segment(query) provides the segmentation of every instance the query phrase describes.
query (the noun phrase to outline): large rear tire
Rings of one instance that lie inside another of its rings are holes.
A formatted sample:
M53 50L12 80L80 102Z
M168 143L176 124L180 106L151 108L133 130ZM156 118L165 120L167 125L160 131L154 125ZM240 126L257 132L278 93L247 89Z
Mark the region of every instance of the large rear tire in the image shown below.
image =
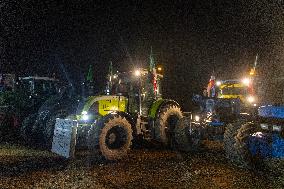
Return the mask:
M231 161L231 162L235 164L239 164L239 158L240 158L237 152L236 153L236 148L235 146L236 142L236 138L238 131L241 127L243 123L242 121L238 121L231 123L227 124L226 129L224 135L224 148L227 159Z
M175 146L175 136L174 132L179 120L183 117L180 107L170 104L166 104L168 105L163 106L159 113L156 120L155 119L154 132L154 139L160 142L165 146L167 147L171 147L171 148Z
M105 120L101 120L98 124L93 125L89 133L88 142L88 147L92 154L98 154L97 152L99 149L99 154L103 156L106 160L119 160L125 157L129 153L132 142L132 132L131 125L125 117L119 116L111 116Z
M237 157L234 162L236 165L245 168L254 168L258 160L256 157L253 157L249 150L247 143L248 139L249 139L250 135L258 131L259 129L257 125L255 124L250 122L250 123L243 124L239 130L235 138L236 138L235 149L236 155Z
M258 154L253 155L249 149L248 144L248 140L251 135L254 134L258 135L259 132L260 136L261 136L262 131L260 127L260 125L253 123L247 123L242 125L242 126L239 130L236 136L236 142L235 146L236 148L236 152L239 157L237 162L235 162L238 166L250 169L269 170L277 174L283 174L284 167L284 163L283 159L279 158L267 157L262 157ZM282 146L281 145L279 150L283 150Z
M200 149L201 143L201 138L202 140L201 134L201 130L195 125L190 125L190 118L184 117L178 121L178 123L175 129L175 133L176 149L180 151L189 152L197 151Z
M37 114L37 113L33 114L32 114L25 118L21 125L20 130L20 136L23 141L27 144L31 144L32 143L33 133L32 135L33 130L33 126L36 120Z

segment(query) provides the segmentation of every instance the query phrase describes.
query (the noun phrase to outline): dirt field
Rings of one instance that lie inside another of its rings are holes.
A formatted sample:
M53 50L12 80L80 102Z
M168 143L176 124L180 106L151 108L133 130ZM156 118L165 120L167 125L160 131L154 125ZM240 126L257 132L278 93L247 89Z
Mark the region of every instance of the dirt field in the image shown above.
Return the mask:
M230 164L226 159L223 151L221 145L207 145L207 148L202 151L195 154L185 154L163 150L133 150L129 157L119 162L106 162L102 160L96 160L90 159L87 153L83 151L79 152L75 160L68 161L49 152L29 149L18 145L0 144L0 188L102 188L202 188L284 188L284 176L272 171L266 172L244 170Z

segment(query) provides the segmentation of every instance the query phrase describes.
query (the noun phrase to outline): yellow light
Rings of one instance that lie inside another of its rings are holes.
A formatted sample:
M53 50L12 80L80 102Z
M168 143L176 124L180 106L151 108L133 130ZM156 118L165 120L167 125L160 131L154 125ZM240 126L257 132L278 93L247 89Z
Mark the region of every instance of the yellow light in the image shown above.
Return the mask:
M249 74L252 76L253 75L255 75L255 69L251 69Z
M249 96L247 99L249 103L251 103L255 102L255 98L253 96Z
M158 69L157 67L158 71L162 71L162 67L158 67Z

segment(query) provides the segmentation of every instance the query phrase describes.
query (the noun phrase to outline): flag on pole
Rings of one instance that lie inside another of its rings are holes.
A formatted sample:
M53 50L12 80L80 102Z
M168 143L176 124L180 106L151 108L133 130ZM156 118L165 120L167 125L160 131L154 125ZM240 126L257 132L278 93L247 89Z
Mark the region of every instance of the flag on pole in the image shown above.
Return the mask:
M110 61L109 69L109 73L108 73L110 77L111 78L113 75L113 68L112 61ZM112 79L110 79L110 80L111 80Z
M157 73L156 71L154 58L152 48L151 46L150 61L149 70L151 77L153 88L152 88L154 96L158 95L157 94Z
M94 75L92 65L90 65L89 68L86 80L89 82L93 82L94 80Z

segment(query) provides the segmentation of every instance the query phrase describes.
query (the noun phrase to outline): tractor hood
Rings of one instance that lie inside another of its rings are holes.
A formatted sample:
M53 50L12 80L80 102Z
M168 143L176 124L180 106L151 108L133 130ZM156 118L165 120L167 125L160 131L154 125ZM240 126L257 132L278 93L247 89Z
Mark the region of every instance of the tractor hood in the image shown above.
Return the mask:
M106 95L104 96L91 96L87 98L84 102L83 107L77 114L77 119L80 120L86 120L90 117L104 116L113 112L119 111L124 112L126 111L128 101L126 97L122 96L112 96Z
M259 116L267 118L273 118L284 119L284 108L283 104L282 106L273 106L269 105L267 106L263 106L259 107L258 112Z

